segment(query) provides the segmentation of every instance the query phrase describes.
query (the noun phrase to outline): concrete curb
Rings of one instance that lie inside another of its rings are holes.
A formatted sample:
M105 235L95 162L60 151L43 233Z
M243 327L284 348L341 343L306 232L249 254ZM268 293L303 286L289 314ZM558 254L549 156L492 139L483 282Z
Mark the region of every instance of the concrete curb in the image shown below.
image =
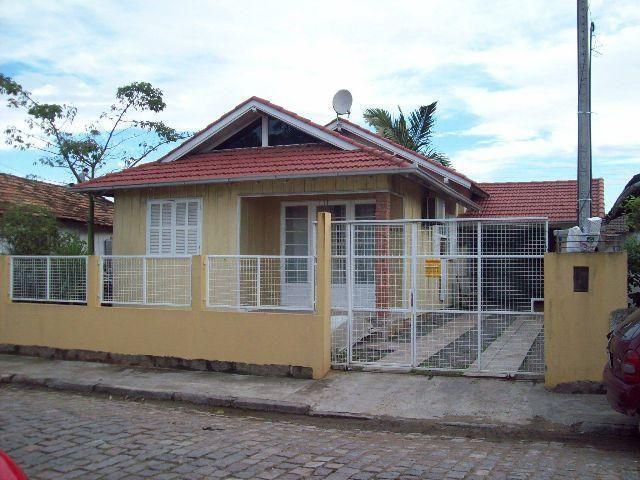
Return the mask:
M307 415L311 409L311 405L301 403L285 401L277 401L253 398L238 398L234 403L233 407L245 410L251 410L299 415Z
M93 384L72 382L59 379L32 377L21 374L1 374L0 383L11 383L33 387L48 388L55 390L68 391L84 393L98 393L118 396L135 399L141 399L182 402L199 405L278 413L301 415L308 415L312 406L307 404L282 400L278 401L249 397L238 397L223 395L173 391L144 389L100 383Z
M535 424L521 425L453 421L449 419L440 420L366 415L348 412L316 410L310 404L286 401L215 394L143 389L102 383L82 383L50 378L32 377L21 374L0 374L0 384L16 384L32 387L81 393L100 393L134 399L140 399L181 402L202 406L233 408L242 410L297 415L318 418L332 419L358 422L365 428L367 424L378 428L426 433L473 434L497 437L534 437L552 440L572 440L589 436L596 438L617 437L638 437L638 428L632 425L583 423L569 426L562 425L557 428L541 428Z
M198 405L202 405L216 407L224 407L229 408L233 406L237 398L231 396L221 395L203 394L184 392L175 392L172 399L175 401L190 403Z

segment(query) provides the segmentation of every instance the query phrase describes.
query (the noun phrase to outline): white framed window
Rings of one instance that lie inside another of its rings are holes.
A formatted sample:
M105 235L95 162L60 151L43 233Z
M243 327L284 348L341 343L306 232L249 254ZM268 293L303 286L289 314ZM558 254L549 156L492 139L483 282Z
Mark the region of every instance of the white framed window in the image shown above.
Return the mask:
M148 255L162 255L166 256L179 255L197 255L201 253L201 246L202 202L200 198L189 199L151 200L147 201L147 227L146 250Z
M440 198L436 197L428 197L425 201L423 205L423 209L422 216L423 219L444 219L446 216L446 205L445 201Z

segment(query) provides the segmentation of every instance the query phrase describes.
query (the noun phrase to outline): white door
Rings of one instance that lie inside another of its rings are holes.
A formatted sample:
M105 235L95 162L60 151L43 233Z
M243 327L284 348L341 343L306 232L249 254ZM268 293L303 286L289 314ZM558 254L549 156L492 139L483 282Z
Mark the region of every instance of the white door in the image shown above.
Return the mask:
M359 308L369 308L374 309L376 305L376 298L375 257L375 225L360 225L353 227L357 230L357 234L353 235L352 255L355 254L352 258L353 272L352 272L353 294L353 306ZM356 203L353 209L353 220L375 220L375 204L369 203Z
M283 256L309 256L313 250L312 227L312 219L316 218L318 212L330 212L334 222L343 222L347 220L375 220L375 203L370 201L354 201L312 202L284 205L282 210L281 243L281 251ZM308 260L299 258L284 259L282 278L282 306L313 305L313 292L309 282L313 281L309 274L311 270ZM332 264L331 287L332 309L347 309L347 225L343 223L332 223ZM354 284L353 295L354 305L366 308L375 308L375 263L373 258L354 259L352 264L355 271L352 283ZM375 231L371 231L357 237L354 247L360 250L372 255L375 249Z
M281 275L282 281L281 304L285 307L313 307L313 292L311 286L312 279L310 273L309 257L310 222L309 205L291 205L284 207L282 221L282 255L294 258L284 258Z

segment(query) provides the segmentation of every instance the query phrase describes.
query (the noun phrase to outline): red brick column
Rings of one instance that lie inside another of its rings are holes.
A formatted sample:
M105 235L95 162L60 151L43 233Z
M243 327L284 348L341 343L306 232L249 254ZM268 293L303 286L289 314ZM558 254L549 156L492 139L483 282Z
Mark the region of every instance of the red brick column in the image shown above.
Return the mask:
M390 299L391 290L390 285L391 281L390 268L390 260L381 258L375 260L375 278L376 286L375 291L377 308L388 308ZM379 225L375 227L375 255L382 256L390 254L389 235L389 228L383 225ZM376 200L376 220L389 220L391 216L391 198L389 193L377 193L375 198ZM383 319L386 314L379 311L378 318Z
M391 193L376 193L375 197L376 205L376 220L389 220L391 217Z

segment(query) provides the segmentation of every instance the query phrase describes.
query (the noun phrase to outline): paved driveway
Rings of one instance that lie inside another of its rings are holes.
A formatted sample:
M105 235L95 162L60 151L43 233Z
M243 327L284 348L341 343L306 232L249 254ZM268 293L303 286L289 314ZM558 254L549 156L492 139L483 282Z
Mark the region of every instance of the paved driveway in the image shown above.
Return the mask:
M588 479L603 478L640 478L639 449L601 448L540 441L495 441L454 437L338 429L308 424L297 417L290 417L292 421L218 414L169 403L146 404L96 397L4 386L0 388L0 448L5 450L23 466L32 479L67 478L97 479L142 478L166 479L229 478L292 479L312 476L335 479L402 478L511 478L515 479L570 478Z

